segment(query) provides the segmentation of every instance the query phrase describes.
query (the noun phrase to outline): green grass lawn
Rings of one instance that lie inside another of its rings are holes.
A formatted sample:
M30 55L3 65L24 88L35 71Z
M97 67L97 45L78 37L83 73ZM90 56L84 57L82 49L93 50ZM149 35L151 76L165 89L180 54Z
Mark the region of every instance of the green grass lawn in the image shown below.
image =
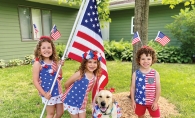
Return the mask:
M42 103L37 91L32 83L32 65L21 66L1 69L0 70L0 118L39 118L44 105ZM195 68L194 64L154 64L153 67L155 69L160 73L161 79L161 85L162 91L161 96L166 98L177 107L177 109L181 115L176 118L195 118L195 94L194 96L195 90ZM107 65L109 76L109 83L107 84L107 88L115 87L115 93L124 92L129 91L130 86L131 68L132 64L129 62L124 62L108 61ZM63 84L78 68L80 63L73 61L66 61L63 67ZM89 107L86 113L88 113L87 118L91 118L90 116L91 112ZM64 112L63 118L69 118L68 112Z

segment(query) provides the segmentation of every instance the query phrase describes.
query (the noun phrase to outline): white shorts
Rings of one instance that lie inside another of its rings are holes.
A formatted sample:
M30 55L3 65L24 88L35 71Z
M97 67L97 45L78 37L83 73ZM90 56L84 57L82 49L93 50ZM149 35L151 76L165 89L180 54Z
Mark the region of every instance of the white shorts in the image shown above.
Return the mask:
M46 104L46 101L47 103L47 105L53 105L61 103L63 103L61 99L62 95L57 95L59 96L51 97L49 101L47 102L47 99L44 97L42 97L42 103Z
M78 109L80 108L70 106L66 104L64 104L64 110L68 110L69 113L73 115L81 113L86 112L86 109Z

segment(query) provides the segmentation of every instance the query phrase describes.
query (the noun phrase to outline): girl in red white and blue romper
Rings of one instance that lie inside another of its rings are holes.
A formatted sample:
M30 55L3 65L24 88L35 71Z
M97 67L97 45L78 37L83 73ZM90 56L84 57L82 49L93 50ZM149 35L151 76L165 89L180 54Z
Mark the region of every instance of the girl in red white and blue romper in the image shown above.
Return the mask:
M99 77L101 72L101 68L100 64L101 56L97 51L89 50L82 55L82 61L78 71L71 76L65 83L65 87L66 91L63 96L62 99L64 103L64 109L68 111L70 115L71 118L86 118L86 108L88 96L89 93L92 89L94 85L94 84Z
M155 69L151 68L152 64L154 64L156 61L156 56L155 52L151 47L147 46L142 46L137 52L136 58L137 64L141 67L135 71L132 76L131 91L131 95L132 107L135 111L135 115L136 113L138 116L138 118L144 118L145 113L146 109L149 111L151 117L154 118L160 118L160 111L158 106L158 102L160 95L161 91L160 82L160 76L158 72Z
M55 78L59 62L58 61L58 57L56 51L55 46L51 38L47 36L42 36L37 44L34 52L35 60L33 64L33 83L40 95L43 103L46 104L47 102L46 110L47 114L46 118L61 118L61 115L62 117L64 111L63 108L63 103L61 99L62 94L61 81L60 83L62 72L60 72L60 73L55 84L52 92L50 93L51 88ZM61 63L63 63L62 60Z

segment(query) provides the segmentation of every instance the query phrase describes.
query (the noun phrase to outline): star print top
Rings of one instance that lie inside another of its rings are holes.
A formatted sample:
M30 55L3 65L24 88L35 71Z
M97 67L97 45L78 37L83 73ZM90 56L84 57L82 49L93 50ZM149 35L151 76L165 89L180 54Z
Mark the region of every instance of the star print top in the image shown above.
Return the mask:
M65 110L68 109L70 113L70 108L72 110L78 109L77 110L81 109L85 109L86 107L88 96L88 94L93 86L93 85L95 81L95 77L92 79L88 79L85 74L84 77L83 77L80 79L74 82L66 91L62 97L62 101L64 101L64 104L69 108L65 108ZM75 112L76 111L71 111L71 112Z
M152 69L149 73L145 74L143 74L140 70L136 70L136 74L135 91L135 101L137 104L146 105L152 105L155 99L156 89L156 80L155 75L156 71Z
M52 85L54 81L56 74L57 73L53 71L52 67L53 61L52 64L45 64L44 61L40 61L41 67L42 67L39 74L40 80L40 84L44 91L47 92L50 90L51 90ZM51 94L52 97L57 96L61 94L62 90L59 78L58 78L54 86L53 90Z

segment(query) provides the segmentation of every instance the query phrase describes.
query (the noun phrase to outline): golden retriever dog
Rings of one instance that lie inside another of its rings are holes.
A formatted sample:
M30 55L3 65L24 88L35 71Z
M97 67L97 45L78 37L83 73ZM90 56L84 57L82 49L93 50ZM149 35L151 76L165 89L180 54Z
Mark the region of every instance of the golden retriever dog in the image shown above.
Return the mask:
M96 105L94 109L93 116L93 118L120 118L121 116L120 110L118 106L117 101L116 103L112 95L112 93L108 90L102 90L96 95L95 99Z

